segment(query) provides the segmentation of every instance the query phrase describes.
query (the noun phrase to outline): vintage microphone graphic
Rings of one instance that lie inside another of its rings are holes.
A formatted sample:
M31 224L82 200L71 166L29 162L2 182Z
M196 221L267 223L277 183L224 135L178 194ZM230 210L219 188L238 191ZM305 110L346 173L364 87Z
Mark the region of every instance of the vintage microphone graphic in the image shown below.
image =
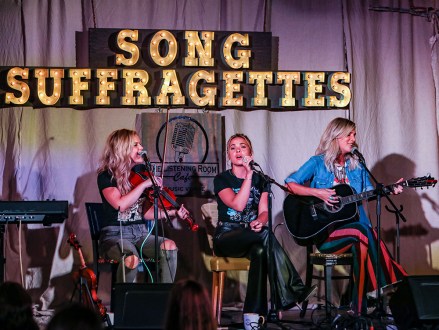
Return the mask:
M193 145L195 132L195 126L188 122L177 122L174 128L171 145L175 152L175 158L174 158L176 162L183 162L185 155L189 153Z

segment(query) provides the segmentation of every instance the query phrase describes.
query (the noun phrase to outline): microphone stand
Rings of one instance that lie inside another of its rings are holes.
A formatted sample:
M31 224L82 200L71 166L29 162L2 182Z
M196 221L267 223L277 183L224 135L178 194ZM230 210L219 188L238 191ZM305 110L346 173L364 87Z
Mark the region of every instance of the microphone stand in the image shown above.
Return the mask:
M162 207L163 212L164 210L165 217L167 221L171 228L173 228L172 222L171 222L167 211L163 205L163 201L160 197L161 193L161 187L157 183L154 178L151 172L151 163L147 157L146 153L144 153L141 155L145 163L146 171L148 175L151 180L153 188L153 194L154 200L153 204L154 210L154 219L155 225L154 229L155 241L155 253L154 257L155 271L155 283L159 283L159 275L158 277L159 271L159 244L158 240L159 234L158 229L159 217L158 204L160 200Z
M280 184L273 179L262 171L262 169L259 170L254 167L257 166L260 168L259 164L254 163L250 165L253 171L261 176L266 183L268 187L268 226L269 230L268 239L268 277L270 285L270 309L267 318L267 322L274 323L278 325L283 329L289 329L282 326L278 313L278 308L276 305L277 298L276 293L277 293L276 288L277 285L274 279L276 274L276 270L272 263L273 257L273 236L274 234L272 228L273 228L272 213L272 195L271 184L274 184L289 194L289 190L284 186ZM282 320L282 322L287 323L295 323L304 324L309 322L288 320Z
M381 295L381 286L382 284L380 280L381 271L380 262L380 256L381 234L381 199L383 195L391 205L394 210L393 212L401 218L406 223L406 219L390 198L388 193L385 190L383 184L378 182L366 165L365 158L357 154L359 161L363 166L366 171L375 183L376 187L375 189L377 198L376 210L377 228L376 226L377 234L377 255L375 263L376 263L377 292L377 296L378 306L374 313L379 317L388 315L384 311L383 303Z

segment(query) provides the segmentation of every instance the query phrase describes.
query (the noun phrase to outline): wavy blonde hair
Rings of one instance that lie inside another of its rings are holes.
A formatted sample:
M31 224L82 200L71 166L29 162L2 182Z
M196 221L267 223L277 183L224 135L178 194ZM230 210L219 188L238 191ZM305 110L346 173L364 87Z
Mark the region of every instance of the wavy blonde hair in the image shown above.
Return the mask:
M106 143L100 163L101 164L97 170L98 174L107 171L111 174L112 179L116 179L117 187L123 195L129 192L132 188L129 178L132 164L130 155L134 142L134 138L138 135L136 131L125 129L120 129L111 133L107 139Z
M327 126L321 137L320 142L316 150L315 154L317 155L324 154L324 162L327 169L333 173L335 172L334 164L341 151L337 140L339 138L348 136L352 131L356 129L356 125L353 121L343 118L338 117L332 120ZM359 161L350 154L346 154L346 160L350 159L350 163L349 167L351 170L359 166ZM355 143L353 143L355 147L359 146Z

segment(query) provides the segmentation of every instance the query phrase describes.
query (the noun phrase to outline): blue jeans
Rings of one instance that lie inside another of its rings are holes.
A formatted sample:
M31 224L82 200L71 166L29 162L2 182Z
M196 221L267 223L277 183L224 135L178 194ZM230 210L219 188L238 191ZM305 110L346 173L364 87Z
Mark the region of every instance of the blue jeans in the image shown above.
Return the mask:
M140 250L143 258L155 258L155 235L148 236L149 232L143 223L122 226L107 226L102 229L100 237L99 251L101 256L119 261L119 266L117 274L117 282L123 282L123 271L125 271L125 278L126 282L134 282L138 272L137 268L131 269L127 267L123 268L122 256L127 256L134 255L140 258ZM161 249L159 254L160 256L159 264L160 270L160 278L162 283L170 283L174 282L177 265L177 250L165 250ZM165 237L159 236L158 240L160 246L166 239ZM119 231L122 230L122 235Z

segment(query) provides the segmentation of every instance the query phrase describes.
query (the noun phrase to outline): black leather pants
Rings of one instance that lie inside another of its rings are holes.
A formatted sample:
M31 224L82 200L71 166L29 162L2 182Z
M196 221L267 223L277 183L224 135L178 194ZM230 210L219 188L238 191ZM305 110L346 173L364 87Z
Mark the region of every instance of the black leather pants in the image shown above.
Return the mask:
M248 280L246 296L244 306L244 313L249 312L253 312L262 315L267 315L268 311L267 296L268 259L273 262L274 279L271 284L274 289L273 294L275 295L276 307L280 309L289 309L297 302L305 287L295 268L274 235L272 241L273 245L272 258L268 258L268 239L270 231L265 226L259 233L252 231L249 227L243 228L238 224L228 223L224 223L217 227L214 239L214 251L217 256L232 257L246 257L250 259L250 268L248 276Z

